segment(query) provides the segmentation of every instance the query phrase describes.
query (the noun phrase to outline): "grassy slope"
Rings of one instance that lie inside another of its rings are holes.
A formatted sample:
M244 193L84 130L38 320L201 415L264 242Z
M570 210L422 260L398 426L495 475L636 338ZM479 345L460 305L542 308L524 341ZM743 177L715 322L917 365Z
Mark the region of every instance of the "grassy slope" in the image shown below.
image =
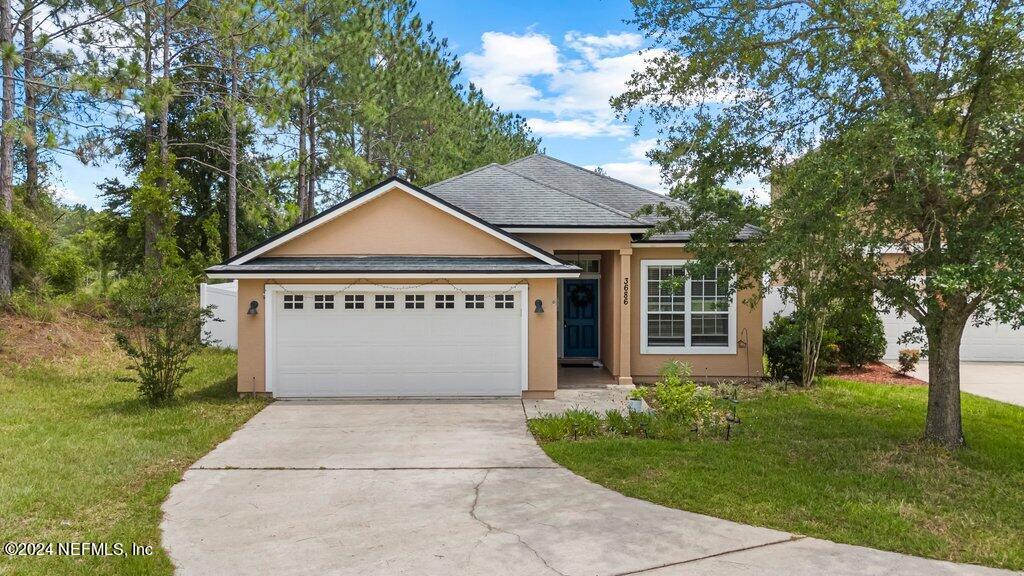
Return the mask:
M833 540L942 559L1017 569L1024 569L1024 409L965 394L962 401L968 448L952 454L919 442L924 420L926 389L921 387L883 386L831 380L813 390L757 399L741 405L742 430L732 441L664 441L604 438L580 442L560 441L543 446L553 459L579 474L622 493L672 507Z
M126 558L2 558L0 573L35 574L169 574L173 567L160 546L160 504L188 466L229 435L266 404L259 400L240 400L235 392L235 353L206 351L193 360L196 370L187 377L180 399L174 406L152 409L137 400L133 383L117 382L123 363L118 356L100 355L63 362L38 361L26 367L0 365L0 500L0 541L60 542L65 541L120 542L127 548L132 542L155 547L154 556Z

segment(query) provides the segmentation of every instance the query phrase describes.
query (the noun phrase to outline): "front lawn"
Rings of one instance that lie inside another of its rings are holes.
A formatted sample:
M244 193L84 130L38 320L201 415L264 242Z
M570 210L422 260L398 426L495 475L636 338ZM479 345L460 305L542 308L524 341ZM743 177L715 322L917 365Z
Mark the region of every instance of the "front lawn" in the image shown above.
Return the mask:
M829 379L814 389L760 397L740 404L739 415L744 421L732 440L655 440L614 437L544 443L543 448L556 462L591 480L625 494L675 508L836 541L935 558L1024 570L1024 409L965 394L963 398L965 433L970 447L955 453L921 443L927 390L923 387L877 385Z
M179 400L170 407L152 409L138 400L134 384L116 381L124 364L116 350L110 349L64 361L34 361L22 367L0 359L0 541L49 543L72 542L121 543L126 549L133 543L154 547L153 556L119 557L4 557L0 562L0 574L171 574L172 565L160 546L161 504L184 470L266 405L262 400L239 399L235 391L235 353L207 350L192 360L196 370L187 376Z

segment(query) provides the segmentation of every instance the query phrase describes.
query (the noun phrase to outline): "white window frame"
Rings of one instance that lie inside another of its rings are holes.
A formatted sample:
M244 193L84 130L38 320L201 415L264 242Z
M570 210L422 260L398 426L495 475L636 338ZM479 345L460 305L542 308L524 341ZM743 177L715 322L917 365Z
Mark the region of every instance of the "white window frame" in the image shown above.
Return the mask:
M729 337L729 346L691 346L692 333L691 326L693 311L691 278L687 278L685 284L685 298L686 306L684 335L685 333L685 346L648 346L648 288L649 268L653 266L683 266L688 264L691 260L669 259L656 259L652 260L641 260L641 273L640 286L641 290L640 307L640 353L647 355L667 355L680 354L691 355L736 354L737 346L737 301L735 292L730 294L728 313Z

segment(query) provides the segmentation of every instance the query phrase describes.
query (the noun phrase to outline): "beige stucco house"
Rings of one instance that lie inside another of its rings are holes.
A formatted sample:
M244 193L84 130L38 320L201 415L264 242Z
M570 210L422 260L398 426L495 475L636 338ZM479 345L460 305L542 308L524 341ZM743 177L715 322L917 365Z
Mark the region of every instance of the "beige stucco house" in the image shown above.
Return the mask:
M697 377L744 378L761 376L762 310L742 303L748 294L729 294L723 277L688 278L679 289L663 280L683 275L688 233L646 236L653 220L634 215L641 206L672 201L660 195L540 154L503 165L493 164L422 189L394 177L207 271L212 279L238 279L238 387L241 392L266 392L278 397L392 397L495 396L552 397L562 378L578 380L580 372L624 384L655 379L662 363L676 358L692 364Z

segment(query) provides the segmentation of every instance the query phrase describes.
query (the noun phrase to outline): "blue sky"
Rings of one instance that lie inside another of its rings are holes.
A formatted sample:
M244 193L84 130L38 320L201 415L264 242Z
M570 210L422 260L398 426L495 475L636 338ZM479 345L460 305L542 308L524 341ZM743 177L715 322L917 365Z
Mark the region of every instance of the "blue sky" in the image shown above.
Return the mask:
M424 20L432 21L436 35L448 38L450 47L463 63L464 79L482 87L486 96L504 110L524 115L549 155L588 167L601 166L608 174L650 189L662 191L658 170L647 161L643 154L656 144L656 134L651 128L634 137L632 126L615 120L607 99L621 92L631 71L643 65L645 40L627 20L633 16L629 1L493 1L488 3L420 0L418 8ZM108 176L123 176L117 166L87 167L70 158L61 159L64 197L97 207L96 184ZM746 190L757 183L750 178L740 186Z

